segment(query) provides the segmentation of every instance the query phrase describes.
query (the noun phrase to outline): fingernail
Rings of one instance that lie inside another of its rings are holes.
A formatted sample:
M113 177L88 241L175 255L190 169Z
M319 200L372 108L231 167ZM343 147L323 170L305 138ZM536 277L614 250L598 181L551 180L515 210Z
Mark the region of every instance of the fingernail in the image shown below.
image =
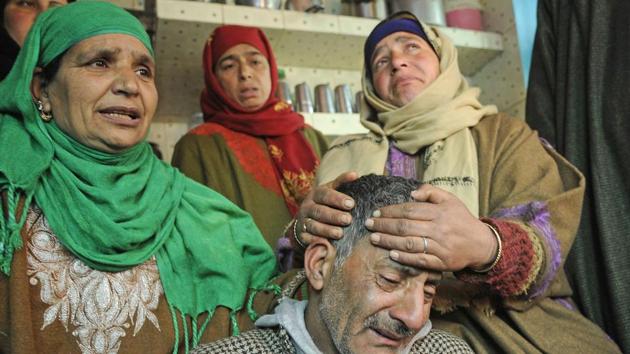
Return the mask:
M347 199L343 201L344 206L348 208L352 208L354 205L354 201L349 199Z
M419 192L416 190L415 190L411 192L411 196L414 198L417 198L419 196Z
M343 235L343 231L339 230L335 230L334 235L337 239L341 239Z
M345 224L349 224L351 221L351 217L347 215L344 215L342 218L342 222Z
M365 226L369 228L373 226L374 224L374 220L370 218L365 221Z
M391 251L390 253L390 257L394 260L398 260L399 256L399 253L395 251Z
M380 210L377 210L373 212L372 215L374 217L380 217L381 215L381 214Z
M377 243L380 241L380 235L376 234L371 234L370 237L371 241Z

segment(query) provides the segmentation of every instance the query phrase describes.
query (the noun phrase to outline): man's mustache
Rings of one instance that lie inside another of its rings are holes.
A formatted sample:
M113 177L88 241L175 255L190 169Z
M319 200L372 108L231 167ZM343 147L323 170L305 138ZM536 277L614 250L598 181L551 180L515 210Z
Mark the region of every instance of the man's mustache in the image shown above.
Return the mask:
M400 338L410 337L410 336L414 335L414 331L412 330L399 320L392 319L386 316L382 316L378 313L367 318L364 322L364 327L369 328L378 329L379 331L395 335Z

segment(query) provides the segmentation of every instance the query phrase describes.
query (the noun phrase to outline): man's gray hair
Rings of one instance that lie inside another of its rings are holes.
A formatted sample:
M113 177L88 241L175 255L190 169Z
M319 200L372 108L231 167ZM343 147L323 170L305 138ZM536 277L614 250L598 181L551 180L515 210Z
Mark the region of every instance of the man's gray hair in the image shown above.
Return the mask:
M334 241L333 244L336 248L335 268L342 266L354 247L359 241L367 236L370 232L365 226L365 221L372 216L373 212L382 207L412 201L411 192L419 187L420 183L418 181L395 176L384 176L371 174L363 176L354 181L344 183L337 188L337 191L341 192L353 198L355 202L355 207L351 210L352 219L352 223L343 229L343 237L339 240Z

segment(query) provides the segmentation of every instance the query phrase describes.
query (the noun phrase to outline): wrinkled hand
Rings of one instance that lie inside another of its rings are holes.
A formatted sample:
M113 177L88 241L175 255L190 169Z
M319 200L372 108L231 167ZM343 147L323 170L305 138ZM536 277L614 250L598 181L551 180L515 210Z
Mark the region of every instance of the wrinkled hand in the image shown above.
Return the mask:
M303 242L307 244L311 242L313 237L321 237L329 239L338 239L342 237L342 227L350 224L352 219L349 212L354 206L354 200L348 196L335 190L341 183L352 181L359 177L355 172L347 172L340 175L334 180L326 184L313 188L303 201L296 216L296 228L300 233L300 237Z
M470 213L465 205L454 195L437 187L426 184L411 193L415 201L381 208L366 223L367 228L372 231L371 240L373 244L390 250L390 257L401 263L416 267L441 271L458 271L465 268L481 269L493 261L497 251L498 244L490 229Z

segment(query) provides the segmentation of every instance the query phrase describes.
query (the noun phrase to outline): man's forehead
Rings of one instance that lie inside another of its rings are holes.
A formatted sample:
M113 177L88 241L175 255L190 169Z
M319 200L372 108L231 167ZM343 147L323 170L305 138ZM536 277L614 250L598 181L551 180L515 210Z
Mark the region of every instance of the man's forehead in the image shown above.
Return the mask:
M414 277L427 272L426 270L414 267L400 263L395 261L389 256L389 252L386 250L381 250L386 253L384 255L379 253L379 257L377 259L377 264L382 267L395 270L406 275Z
M355 257L366 262L366 265L370 263L376 267L392 269L404 274L414 277L427 272L429 276L428 279L435 281L442 279L442 273L422 268L414 267L394 261L390 256L390 251L384 248L375 246L370 242L369 237L365 237L356 244L350 257Z
M365 237L356 244L351 255L352 256L369 261L376 265L384 267L392 268L398 271L415 276L426 271L426 270L405 265L394 261L390 256L389 250L374 245L370 242L369 237Z

